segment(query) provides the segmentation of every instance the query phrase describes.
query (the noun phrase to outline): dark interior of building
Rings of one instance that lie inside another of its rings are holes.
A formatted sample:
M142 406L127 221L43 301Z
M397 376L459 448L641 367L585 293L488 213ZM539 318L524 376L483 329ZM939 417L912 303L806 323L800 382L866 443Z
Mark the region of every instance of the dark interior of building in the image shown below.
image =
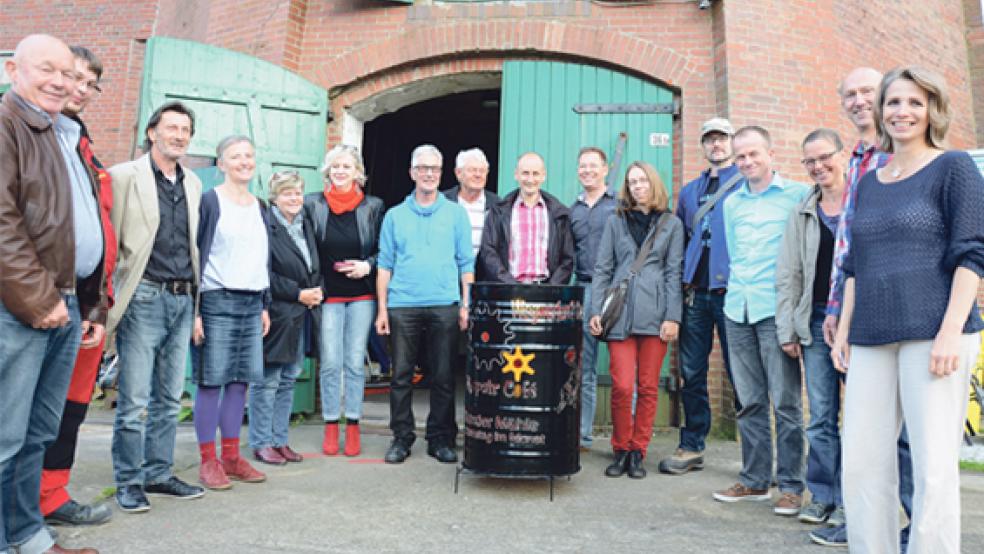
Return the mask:
M454 174L455 157L459 151L474 147L482 148L490 162L490 172L487 183L489 190L496 191L499 135L499 111L500 89L491 89L452 94L410 105L395 112L381 116L365 124L363 146L368 181L367 192L383 199L388 208L398 203L414 188L408 172L411 152L417 145L428 143L435 145L444 155L441 189L445 190L458 184Z

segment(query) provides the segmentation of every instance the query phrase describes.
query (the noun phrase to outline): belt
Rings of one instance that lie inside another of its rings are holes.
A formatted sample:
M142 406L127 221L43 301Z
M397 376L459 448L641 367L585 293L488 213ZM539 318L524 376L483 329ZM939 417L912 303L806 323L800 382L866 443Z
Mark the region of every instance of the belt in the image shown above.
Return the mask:
M727 290L726 288L706 289L708 288L693 288L690 290L694 290L696 292L704 294L709 294L722 296L726 294Z
M192 295L194 290L194 283L191 281L183 281L175 280L162 282L158 282L145 279L142 279L141 282L159 288L163 291L169 292L174 295Z

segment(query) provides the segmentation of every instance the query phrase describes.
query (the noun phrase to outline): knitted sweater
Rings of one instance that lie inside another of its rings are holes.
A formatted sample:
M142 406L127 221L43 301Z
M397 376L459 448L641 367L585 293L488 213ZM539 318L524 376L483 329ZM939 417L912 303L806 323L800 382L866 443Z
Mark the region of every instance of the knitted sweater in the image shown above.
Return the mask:
M893 183L882 183L873 170L864 176L858 186L855 217L851 224L852 242L844 267L846 275L855 278L855 303L849 338L851 345L878 345L908 340L933 340L939 331L949 299L954 272L961 265L984 277L984 180L971 158L963 151L947 151L909 177ZM963 333L979 332L984 327L976 302L968 315Z

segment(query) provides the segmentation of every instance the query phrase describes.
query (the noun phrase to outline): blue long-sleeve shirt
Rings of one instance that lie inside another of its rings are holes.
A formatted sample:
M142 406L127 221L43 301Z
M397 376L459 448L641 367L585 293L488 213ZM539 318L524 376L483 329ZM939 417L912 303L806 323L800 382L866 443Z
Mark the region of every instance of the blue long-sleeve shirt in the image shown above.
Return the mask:
M720 289L727 288L729 275L729 258L725 240L723 208L724 201L737 189L737 185L725 193L720 202L704 216L695 230L693 223L694 216L701 206L701 199L706 193L711 178L709 169L701 173L699 177L686 184L679 194L676 213L684 223L686 243L683 272L683 284L694 284L695 275L703 252L702 229L705 223L709 225L710 233L708 280L708 289ZM718 171L719 187L723 187L737 172L736 166L732 165Z
M984 179L969 155L960 151L950 151L942 154L908 178L886 184L879 180L875 171L867 173L858 184L850 248L843 269L846 275L855 279L855 300L849 336L849 343L860 345L878 345L910 340L933 340L939 331L949 300L954 273L957 267L965 267L984 277ZM964 324L963 333L974 333L984 328L976 301Z
M802 183L785 180L775 173L767 189L757 193L750 192L746 178L741 180L736 191L724 201L724 223L727 248L731 263L731 269L724 307L725 315L733 321L753 324L775 315L776 304L775 271L780 245L788 217L812 188Z
M389 285L387 308L444 306L460 302L460 275L474 272L474 259L471 242L471 224L465 208L446 199L443 194L438 194L436 202L424 208L417 204L412 191L402 204L393 207L384 217L380 234L378 267L390 271L392 275Z

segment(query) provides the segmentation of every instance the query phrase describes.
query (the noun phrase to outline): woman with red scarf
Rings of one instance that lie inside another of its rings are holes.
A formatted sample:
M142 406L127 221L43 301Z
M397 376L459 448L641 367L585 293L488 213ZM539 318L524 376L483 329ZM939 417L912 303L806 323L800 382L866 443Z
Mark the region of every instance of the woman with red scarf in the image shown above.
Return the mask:
M315 225L315 238L320 260L324 291L322 311L320 351L320 370L322 409L325 425L322 449L327 456L336 455L339 450L339 421L342 415L343 397L346 426L344 455L355 456L361 452L359 427L364 391L364 364L369 333L376 313L374 278L380 228L385 204L378 198L366 195L362 189L366 180L363 162L358 148L339 144L327 153L321 171L326 178L323 192L308 194L304 203Z

